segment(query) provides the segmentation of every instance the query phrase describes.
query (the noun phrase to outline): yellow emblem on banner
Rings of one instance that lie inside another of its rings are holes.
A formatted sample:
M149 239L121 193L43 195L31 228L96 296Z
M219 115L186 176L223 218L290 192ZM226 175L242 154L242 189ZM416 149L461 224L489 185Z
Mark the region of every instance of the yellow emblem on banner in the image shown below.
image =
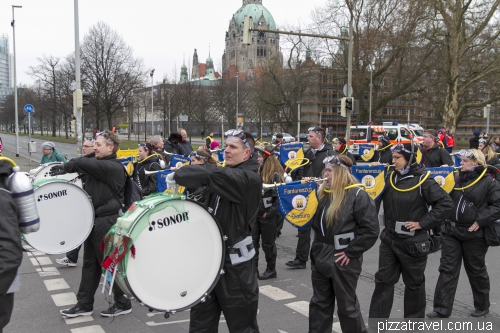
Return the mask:
M416 161L419 165L421 162L422 158L422 154L421 149L418 149L417 147L416 157Z
M374 148L369 149L371 150L365 149L361 153L361 157L365 162L371 160L374 155Z
M381 194L385 187L385 180L384 175L386 175L382 172L375 177L372 176L374 175L367 175L362 178L361 181L362 184L365 185L367 194L373 199L375 200Z
M434 177L434 179L441 187L441 188L449 194L453 189L455 185L455 181L454 174L455 173L451 172L445 177L444 177L440 175Z
M295 208L289 212L285 217L289 222L299 227L301 227L308 223L311 220L315 213L318 205L318 200L314 190L309 193L307 197L301 194L294 196L292 200L292 206Z

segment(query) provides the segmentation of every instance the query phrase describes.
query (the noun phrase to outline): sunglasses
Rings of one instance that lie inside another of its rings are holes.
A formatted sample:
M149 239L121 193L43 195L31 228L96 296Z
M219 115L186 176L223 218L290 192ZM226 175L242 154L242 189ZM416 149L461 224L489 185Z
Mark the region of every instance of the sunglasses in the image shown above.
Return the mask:
M337 165L342 167L348 170L350 170L350 168L341 162L339 158L337 156L331 155L333 156L327 156L323 161L323 165L324 163L326 167L326 164Z
M198 159L208 160L208 158L204 156L199 155L196 151L192 151L194 152L191 152L189 156L192 157L194 157Z
M476 158L474 154L471 150L465 149L461 149L458 154L460 158L469 158L475 160L476 160Z
M112 139L110 137L107 131L104 131L100 132L96 134L96 138L101 136L102 137L103 137L110 142L114 144L116 144L116 142Z
M138 144L138 147L142 147L143 148L147 151L149 151L149 149L147 147L146 143L142 143Z
M323 138L323 134L319 131L318 130L316 127L310 127L309 129L308 127L308 132L313 131L318 134L320 138Z
M391 152L394 153L399 153L404 152L409 153L411 154L412 152L404 147L404 145L400 144L396 144L395 146L391 147Z
M238 130L232 129L225 132L226 137L236 136L241 139L247 148L251 150L251 148L246 139L246 135L245 135L243 130L237 129Z

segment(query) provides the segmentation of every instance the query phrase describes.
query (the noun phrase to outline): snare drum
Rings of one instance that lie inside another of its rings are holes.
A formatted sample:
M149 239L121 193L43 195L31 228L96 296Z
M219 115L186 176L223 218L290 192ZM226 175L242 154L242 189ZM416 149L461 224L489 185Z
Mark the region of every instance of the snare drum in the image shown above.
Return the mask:
M43 164L34 169L30 170L29 176L33 183L41 180L52 179L58 179L67 180L72 182L76 185L82 188L82 182L80 178L77 178L79 173L69 173L61 175L56 175L54 176L50 175L50 171L53 166L58 165L62 165L62 162L51 162L49 163Z
M136 298L151 309L171 312L184 310L192 307L204 299L214 288L222 272L225 251L222 231L217 221L199 204L188 199L160 194L145 199L136 203L134 208L118 219L116 225L106 237L113 240L113 247L122 243L124 236L130 237L134 249L128 252L118 264L115 281L125 293Z
M23 240L38 251L49 254L57 254L69 252L82 244L90 233L94 223L94 210L90 198L84 190L72 183L66 180L56 179L48 179L46 180L38 181L33 184L38 213L40 218L40 228L38 232L27 234L23 234Z

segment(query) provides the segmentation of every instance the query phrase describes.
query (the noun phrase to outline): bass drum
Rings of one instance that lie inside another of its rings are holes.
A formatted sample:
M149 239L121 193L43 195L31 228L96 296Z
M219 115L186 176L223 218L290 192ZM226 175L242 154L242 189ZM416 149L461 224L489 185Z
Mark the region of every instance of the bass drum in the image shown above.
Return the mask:
M133 208L120 218L108 234L107 239L112 239L114 248L122 248L124 238L132 242L133 247L118 264L115 281L125 293L136 298L151 309L170 312L181 311L192 307L201 301L211 292L222 273L225 252L222 231L217 221L199 204L188 199L161 194L137 202Z
M55 179L50 179L46 180L38 181L33 184L37 208L40 219L40 228L38 232L22 235L23 240L29 245L41 252L49 254L59 254L68 252L80 246L86 239L90 233L94 224L94 210L90 198L84 190L72 183L65 180Z
M62 162L49 162L51 163L42 164L34 169L30 170L29 176L33 183L41 180L52 179L59 179L66 180L72 182L79 187L82 188L82 182L80 178L76 178L79 176L78 173L69 173L61 175L56 175L54 176L50 175L51 168L56 165L62 165Z

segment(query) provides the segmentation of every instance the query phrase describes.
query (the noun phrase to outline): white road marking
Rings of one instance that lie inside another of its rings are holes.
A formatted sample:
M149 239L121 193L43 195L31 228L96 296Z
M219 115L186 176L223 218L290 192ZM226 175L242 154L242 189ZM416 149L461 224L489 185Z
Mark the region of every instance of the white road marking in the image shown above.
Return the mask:
M52 261L51 260L49 257L34 257L29 259L31 260L31 261L34 266L45 265L52 265Z
M338 333L342 333L342 328L341 330L340 322L334 322L332 326L332 331Z
M94 325L92 326L88 326L79 328L71 329L71 332L74 333L106 333L100 325Z
M27 255L31 257L32 256L41 256L46 255L45 253L37 251L31 251L33 252L28 252Z
M65 278L60 278L58 279L54 279L44 280L45 285L48 291L58 290L65 289L69 289L69 286L64 279Z
M302 314L307 317L308 317L309 311L309 302L305 301L297 301L299 302L295 302L286 304L284 304L288 307Z
M270 285L266 285L264 286L260 286L259 288L259 292L264 295L276 301L295 298L296 296L286 291L276 287Z
M61 275L56 267L44 267L42 272L42 268L36 268L36 271L39 273L40 277L52 276L57 275Z
M180 323L188 322L191 320L189 319L185 320L171 321L164 322L160 322L158 323L153 321L147 322L146 321L146 325L151 326L157 326L173 324ZM227 321L223 320L224 316L225 315L221 314L220 321L218 322L223 323Z
M61 306L74 305L77 303L76 294L73 292L69 292L71 293L67 293L57 294L51 295L56 306Z
M83 316L72 318L64 317L63 315L63 317L67 325L75 324L92 321L94 320L92 316Z

